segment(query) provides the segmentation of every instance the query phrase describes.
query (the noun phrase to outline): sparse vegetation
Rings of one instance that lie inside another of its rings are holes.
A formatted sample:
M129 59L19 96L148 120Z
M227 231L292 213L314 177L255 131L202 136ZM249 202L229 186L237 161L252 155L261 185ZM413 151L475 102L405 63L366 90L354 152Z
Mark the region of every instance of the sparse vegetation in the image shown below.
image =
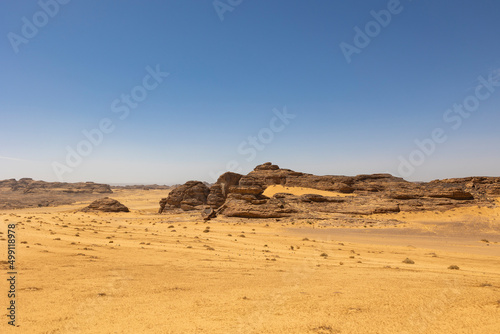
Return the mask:
M409 264L413 264L416 263L412 260L408 258L407 258L401 262L403 262L404 263Z
M175 332L189 332L189 328L175 319L185 319L196 322L196 315L183 312L183 307L172 307L168 300L199 300L201 304L194 304L193 311L207 310L212 314L197 324L202 332L224 332L223 326L236 319L242 319L242 332L246 325L255 332L282 332L284 328L274 325L274 319L266 317L252 329L252 312L276 312L284 322L295 317L298 308L306 321L294 327L295 319L290 322L290 332L318 334L377 331L370 322L359 324L354 317L367 315L386 323L396 318L405 319L412 314L397 308L397 303L432 303L434 291L441 291L443 281L451 274L464 294L476 296L469 301L475 307L470 316L487 317L481 306L496 309L498 297L492 298L498 286L490 256L478 254L468 257L444 245L424 251L410 235L397 246L387 248L379 243L354 242L341 233L364 233L362 222L355 224L345 223L343 230L328 230L330 223L340 228L340 221L331 219L315 223L316 230L324 224L325 230L313 231L299 219L293 228L287 217L265 229L265 221L220 217L209 225L192 212L158 215L152 210L143 210L127 196L118 199L134 209L126 223L123 217L104 213L92 222L90 218L56 211L54 218L42 213L47 222L40 224L36 216L18 228L26 227L26 233L19 233L19 242L36 246L30 249L21 248L23 260L31 268L48 264L63 268L57 274L66 284L60 285L43 278L44 271L29 270L24 274L28 285L19 285L23 289L31 284L41 284L43 292L25 293L25 306L33 308L58 301L49 293L56 289L74 297L65 301L71 311L79 308L81 302L94 297L98 303L121 303L130 309L137 301L131 291L143 292L163 309L170 306L172 318L162 319L159 312L144 316L144 320L171 322ZM465 303L456 303L455 295L449 303L441 304L443 322L466 327L466 319L461 319L454 310L464 311ZM381 291L374 292L346 282L362 281L368 276L375 286L385 289L390 283L390 305L379 308ZM280 291L284 284L293 285L293 300L286 298L270 305L263 297L269 291ZM61 328L68 325L67 315L78 324L86 321L83 315L59 313ZM470 243L482 252L496 251L494 242L487 248L476 236ZM399 261L406 256L417 259L418 266L401 266ZM382 228L376 233L384 233L383 226L392 229L392 224L377 224L372 229ZM51 324L40 321L42 331L49 332ZM458 270L449 263L461 263L460 273L443 269ZM318 240L315 244L305 234L314 236L317 231ZM242 227L250 232L249 240L240 241L246 236ZM175 228L180 228L183 232L174 237ZM26 312L25 319L38 320ZM404 248L413 243L417 250ZM337 319L330 323L335 309ZM318 303L326 308L317 312ZM0 270L7 267L0 261ZM54 244L51 239L64 241ZM465 265L474 260L474 266ZM105 307L98 310L108 312Z

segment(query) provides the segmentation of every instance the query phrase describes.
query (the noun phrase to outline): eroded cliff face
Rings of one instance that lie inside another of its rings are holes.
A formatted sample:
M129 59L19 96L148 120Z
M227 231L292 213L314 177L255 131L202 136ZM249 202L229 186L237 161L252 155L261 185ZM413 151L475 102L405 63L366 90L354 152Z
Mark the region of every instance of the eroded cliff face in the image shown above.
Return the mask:
M159 213L169 209L181 208L182 210L187 211L198 209L207 204L207 199L210 192L209 188L202 182L198 181L189 181L184 184L172 190L167 198L163 198L160 202L160 206Z
M387 174L379 174L351 176L320 176L283 169L269 162L258 166L246 175L228 172L220 176L216 183L209 188L200 186L201 182L191 181L171 192L168 198L162 199L160 212L165 212L164 208L180 208L186 210L210 208L219 214L231 217L260 218L274 218L306 215L312 217L327 213L335 213L347 215L364 215L405 211L438 210L446 210L458 207L474 205L494 205L494 198L500 195L500 177L472 177L460 179L437 180L426 183L415 183ZM299 187L345 194L347 196L325 196L314 194L295 195L291 193L276 193L270 197L263 195L267 187L278 185L286 187Z

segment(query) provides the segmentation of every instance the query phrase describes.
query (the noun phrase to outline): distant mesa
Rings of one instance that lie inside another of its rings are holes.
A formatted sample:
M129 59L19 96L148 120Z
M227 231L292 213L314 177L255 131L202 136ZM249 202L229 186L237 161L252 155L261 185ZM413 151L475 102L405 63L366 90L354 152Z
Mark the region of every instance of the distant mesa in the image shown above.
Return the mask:
M124 205L118 201L114 199L107 197L104 198L96 200L93 202L88 206L82 209L81 211L86 212L98 211L103 212L129 212L130 210Z
M69 183L63 182L53 182L37 181L30 178L23 178L18 181L12 179L0 181L0 189L13 191L23 193L42 193L50 191L51 193L82 194L93 194L112 193L111 187L109 185L90 182Z
M320 176L285 169L268 162L255 167L247 176L231 172L223 173L211 187L199 181L190 181L172 191L167 198L161 199L159 213L180 209L184 211L200 210L207 220L219 214L229 217L258 218L303 217L316 218L326 213L332 213L350 216L377 214L406 211L419 211L430 210L443 211L458 207L476 205L494 205L494 198L500 195L500 177L475 177L439 180L423 183L410 182L388 174L378 174L351 176L336 176L332 175ZM275 193L265 191L271 187L291 190ZM311 193L303 193L309 189ZM296 192L301 188L301 193Z
M0 180L0 209L9 209L33 207L46 207L70 204L79 201L93 200L105 194L109 194L114 193L109 185L90 182L69 183L63 182L51 182L39 181L28 178L23 178L17 181L16 179Z

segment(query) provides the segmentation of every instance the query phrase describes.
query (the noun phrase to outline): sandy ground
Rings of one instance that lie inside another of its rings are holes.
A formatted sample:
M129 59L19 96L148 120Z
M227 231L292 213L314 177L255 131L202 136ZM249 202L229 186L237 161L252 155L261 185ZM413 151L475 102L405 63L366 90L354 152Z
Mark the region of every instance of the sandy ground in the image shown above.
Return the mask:
M218 219L205 223L198 214L157 215L159 199L166 196L167 191L121 190L111 196L129 207L132 212L115 214L76 212L88 202L59 207L0 211L1 230L0 255L2 277L6 278L7 224L17 223L17 328L10 327L5 316L0 324L0 333L355 333L499 333L500 324L500 209L475 208L459 209L441 213L400 213L386 216L406 223L390 226L332 226L327 220L304 222L271 219L267 220ZM0 304L6 315L8 285L5 278L0 285ZM460 270L448 270L449 265L458 265ZM415 264L402 263L407 258Z
M357 196L354 194L348 194L337 192L319 190L311 188L299 187L290 187L279 185L271 185L266 188L263 194L266 196L271 197L277 193L290 193L298 196L306 194L316 194L324 196L338 197Z

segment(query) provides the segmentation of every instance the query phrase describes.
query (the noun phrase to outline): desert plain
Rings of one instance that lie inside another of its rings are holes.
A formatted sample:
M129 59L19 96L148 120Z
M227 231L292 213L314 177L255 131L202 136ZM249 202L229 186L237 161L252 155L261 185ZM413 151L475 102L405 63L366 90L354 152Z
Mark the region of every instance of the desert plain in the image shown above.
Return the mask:
M332 333L499 333L500 322L500 201L496 207L473 206L442 211L404 212L374 214L370 216L370 224L352 222L343 224L340 220L284 218L254 219L221 216L205 222L198 212L158 214L158 201L170 191L162 189L119 189L109 196L126 205L130 213L80 212L91 200L56 206L1 210L0 253L2 276L0 302L6 315L8 287L5 278L8 270L6 237L8 224L16 223L17 307L16 327L10 326L5 315L0 325L0 333ZM326 193L313 189L289 187L287 193Z

